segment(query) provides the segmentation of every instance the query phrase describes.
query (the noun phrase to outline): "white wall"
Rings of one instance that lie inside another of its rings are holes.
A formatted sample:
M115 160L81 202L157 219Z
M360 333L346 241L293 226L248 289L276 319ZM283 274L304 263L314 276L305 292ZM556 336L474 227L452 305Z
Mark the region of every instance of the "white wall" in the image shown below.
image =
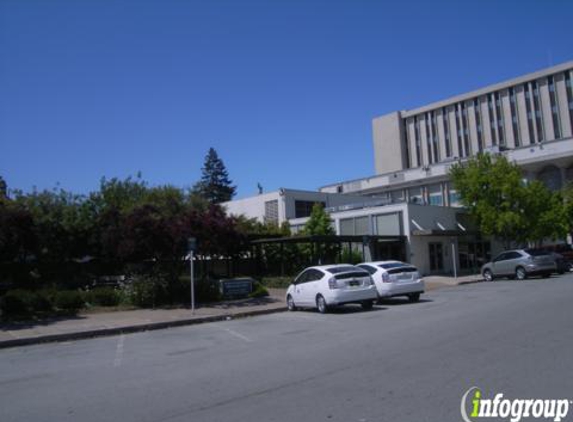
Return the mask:
M275 200L279 200L279 223L285 220L284 205L283 199L278 191L268 193L241 199L229 201L222 204L230 215L243 215L249 218L256 218L263 223L265 215L265 202Z

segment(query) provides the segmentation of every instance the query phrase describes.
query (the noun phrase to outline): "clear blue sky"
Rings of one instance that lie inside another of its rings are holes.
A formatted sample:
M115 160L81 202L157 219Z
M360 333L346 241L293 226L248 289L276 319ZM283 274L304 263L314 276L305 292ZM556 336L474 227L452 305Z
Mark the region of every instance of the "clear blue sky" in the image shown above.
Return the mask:
M569 0L484 0L426 1L204 0L119 1L105 0L0 0L0 173L12 188L27 190L60 187L82 194L98 188L101 176L122 178L140 172L151 185L170 184L187 188L198 180L205 153L212 146L219 152L241 197L256 194L259 181L267 192L282 187L306 189L374 174L370 119L394 110L409 109L573 59L573 2Z

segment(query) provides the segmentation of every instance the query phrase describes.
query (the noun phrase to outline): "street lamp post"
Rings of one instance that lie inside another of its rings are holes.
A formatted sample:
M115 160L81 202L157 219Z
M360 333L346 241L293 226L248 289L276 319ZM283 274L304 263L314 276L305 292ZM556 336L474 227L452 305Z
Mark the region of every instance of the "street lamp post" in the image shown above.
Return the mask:
M193 315L195 311L194 275L194 252L197 247L197 243L196 238L188 238L188 246L190 261L190 308Z

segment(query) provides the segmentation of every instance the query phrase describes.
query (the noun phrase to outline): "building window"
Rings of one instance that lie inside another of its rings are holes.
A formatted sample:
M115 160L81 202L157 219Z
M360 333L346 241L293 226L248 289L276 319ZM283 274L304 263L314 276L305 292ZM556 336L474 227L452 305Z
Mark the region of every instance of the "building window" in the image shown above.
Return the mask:
M264 218L265 223L271 223L278 224L279 220L278 205L278 200L273 200L269 201L264 202L265 209L265 213Z
M462 206L459 193L454 189L452 185L448 183L447 187L448 193L448 205L451 207L460 207Z
M404 190L403 189L399 189L401 190L398 190L390 192L390 196L392 204L393 203L400 203L405 202L404 194Z
M549 89L550 102L551 108L555 139L559 139L562 137L561 124L559 116L559 112L558 103L559 103L555 86L554 75L548 77Z
M455 106L456 108L455 113L456 117L457 133L457 141L458 147L459 157L464 157L466 156L464 152L462 140L462 136L463 134L461 120L460 112L460 108L461 106L459 104Z
M362 217L356 217L352 218L340 219L339 223L340 231L340 235L368 235L372 234L370 219L369 215Z
M403 234L401 213L396 213L375 215L374 218L376 225L376 235L401 235Z
M427 151L428 163L431 164L434 162L433 160L432 145L433 147L432 131L432 127L431 129L432 124L431 113L427 113L425 117L426 137L426 147Z
M573 130L573 91L570 72L566 72L565 76L567 97L569 116L571 128L572 132Z
M495 127L496 127L496 122L494 112L493 102L494 102L493 94L488 95L488 109L489 113L490 131L491 136L492 140L492 145L497 145L497 139Z
M496 111L498 132L499 142L500 145L506 145L505 134L504 115L503 113L502 100L499 92L494 93Z
M515 147L519 147L521 143L520 140L519 123L519 119L517 109L516 93L513 87L509 89L510 101L510 105L512 125Z
M421 187L415 187L417 188L412 188L408 189L409 202L415 204L421 204L419 205L425 204L425 202L423 192L423 188Z
M545 139L544 134L543 119L541 110L540 103L539 87L537 81L533 81L532 84L533 95L534 111L537 133L537 138L538 142L542 142Z
M326 203L318 201L309 201L295 200L295 218L302 218L311 216L312 209L315 204L319 204L324 207Z
M444 204L442 189L442 188L441 184L434 184L436 185L431 185L428 187L429 199L429 203L430 205L439 206L443 206Z
M414 119L415 134L416 154L417 166L419 167L422 165L421 154L420 136L419 123L419 119L417 115Z
M444 128L445 140L446 155L447 157L451 157L451 147L450 130L450 126L449 117L447 113L445 106L442 110L442 116Z
M370 217L369 216L366 216L362 217L357 217L354 219L355 231L355 235L368 235L372 234L370 221Z
M470 156L471 154L470 144L469 139L469 123L468 118L467 105L466 103L462 103L462 122L463 134L464 144L465 156Z
M411 168L410 158L409 145L409 128L408 123L405 119L403 124L405 148L406 164L405 162L406 168Z
M431 117L431 121L432 125L431 124L432 134L432 142L433 146L434 162L439 162L439 142L437 132L437 122L436 115L434 111L430 112Z
M482 152L484 147L483 142L482 122L481 115L481 104L479 98L474 99L474 106L476 125L477 132L478 148L478 152Z

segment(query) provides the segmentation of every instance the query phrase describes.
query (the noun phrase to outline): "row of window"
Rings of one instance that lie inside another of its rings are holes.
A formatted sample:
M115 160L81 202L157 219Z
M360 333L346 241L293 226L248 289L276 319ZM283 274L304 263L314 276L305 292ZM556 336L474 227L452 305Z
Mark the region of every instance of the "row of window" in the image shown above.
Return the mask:
M515 86L509 88L411 117L404 121L404 140L408 169L434 163L450 157L467 157L482 151L486 148L486 138L484 130L484 120L489 124L489 141L492 146L515 147L564 137L564 124L561 120L563 116L568 116L570 130L573 130L573 93L571 72L567 71ZM549 93L549 104L540 96L540 85L546 85ZM555 87L558 82L565 83L565 98L559 98L564 95ZM522 133L522 126L520 120L525 116L527 123L527 133ZM470 124L474 130L476 144L472 145L470 137ZM505 116L504 102L509 102L509 116ZM546 119L543 110L550 110L551 117L550 122ZM559 109L561 104L567 104L567 110ZM443 133L443 144L440 138ZM524 100L518 102L518 97Z
M340 235L390 235L388 236L402 235L403 233L402 213L398 212L393 213L383 214L369 216L365 216L345 218L339 220L339 231Z
M439 183L425 186L419 186L387 192L379 195L381 198L386 199L391 203L399 203L408 202L423 205L446 206L450 206L454 207L461 206L458 194L449 183Z

